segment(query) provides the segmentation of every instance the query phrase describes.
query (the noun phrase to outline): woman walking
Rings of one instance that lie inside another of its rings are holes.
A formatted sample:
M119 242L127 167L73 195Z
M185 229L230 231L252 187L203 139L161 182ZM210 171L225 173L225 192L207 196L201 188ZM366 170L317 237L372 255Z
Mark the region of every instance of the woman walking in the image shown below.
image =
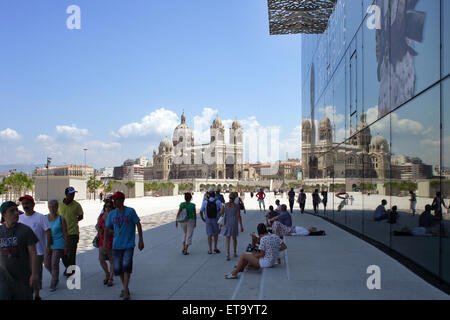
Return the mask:
M186 209L187 216L187 220L181 223L183 234L182 238L183 244L182 254L189 255L188 248L192 243L192 238L194 230L196 226L196 211L195 204L191 203L192 197L192 193L185 193L185 202L181 203L179 209L177 216L177 220L182 210ZM178 227L178 220L176 223L176 227Z
M239 233L239 224L240 226L240 231L244 232L241 215L240 214L240 208L239 204L236 204L235 201L238 197L237 192L232 192L229 197L230 201L224 205L221 210L221 215L225 215L225 223L221 231L222 235L226 237L226 249L227 251L226 260L230 260L230 239L232 236L233 240L234 257L238 257L237 254L237 237Z
M103 284L109 287L113 286L114 269L113 268L113 259L112 255L113 237L114 235L111 233L105 238L106 222L109 214L114 208L112 200L108 199L105 202L102 212L98 218L96 229L98 231L99 241L98 243L99 247L99 261L102 268L105 273L105 278ZM106 261L109 261L109 269ZM106 247L104 245L106 240Z
M67 246L66 246L68 234L67 231L67 225L65 220L62 216L58 215L58 210L59 204L57 200L51 200L48 204L49 211L49 215L47 215L51 230L53 242L50 248L46 253L44 257L44 265L47 270L51 273L52 277L50 287L50 291L53 292L56 290L59 280L59 272L60 260L63 255L67 254L68 250Z

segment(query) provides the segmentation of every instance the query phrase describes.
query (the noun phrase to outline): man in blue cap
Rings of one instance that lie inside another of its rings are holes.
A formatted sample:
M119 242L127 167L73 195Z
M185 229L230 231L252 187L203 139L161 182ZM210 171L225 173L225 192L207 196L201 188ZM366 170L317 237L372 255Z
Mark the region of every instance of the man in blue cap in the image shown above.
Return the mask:
M32 300L33 296L33 289L38 287L36 244L38 240L31 228L19 222L19 213L17 204L11 201L6 201L0 207L2 225L0 227L0 300Z

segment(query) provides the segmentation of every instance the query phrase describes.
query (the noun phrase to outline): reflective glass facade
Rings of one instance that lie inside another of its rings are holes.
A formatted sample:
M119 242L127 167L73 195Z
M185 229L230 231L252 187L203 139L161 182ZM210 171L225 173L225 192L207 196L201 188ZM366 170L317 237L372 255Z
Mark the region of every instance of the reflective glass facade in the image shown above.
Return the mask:
M426 204L431 205L438 192L448 208L450 199L450 0L339 0L329 22L328 28L323 35L304 35L302 39L302 153L304 186L309 189L317 188L328 190L329 205L326 212L322 207L318 214L324 216L382 243L412 260L450 284L450 212L442 205L424 214ZM387 219L377 221L378 214L384 213L382 200L386 200ZM397 215L387 211L397 209Z

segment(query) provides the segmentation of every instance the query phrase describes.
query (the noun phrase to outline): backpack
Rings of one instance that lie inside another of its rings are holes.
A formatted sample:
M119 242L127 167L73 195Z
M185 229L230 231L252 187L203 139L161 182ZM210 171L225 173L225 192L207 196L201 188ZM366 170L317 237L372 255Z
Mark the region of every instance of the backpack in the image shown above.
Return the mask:
M217 202L213 201L214 202L208 201L206 209L207 213L207 217L213 219L215 219L217 216L217 208L216 203Z
M302 202L306 201L306 194L305 193L301 193L300 196L300 201Z

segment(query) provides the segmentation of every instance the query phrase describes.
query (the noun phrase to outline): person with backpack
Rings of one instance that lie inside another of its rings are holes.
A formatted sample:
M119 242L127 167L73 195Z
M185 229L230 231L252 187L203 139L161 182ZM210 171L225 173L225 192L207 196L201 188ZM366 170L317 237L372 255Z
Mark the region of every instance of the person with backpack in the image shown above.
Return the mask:
M221 201L216 199L215 191L210 191L208 195L209 199L204 201L201 208L200 213L201 213L200 217L206 224L206 232L208 237L208 241L209 249L208 254L213 254L212 247L212 239L214 239L214 252L218 254L221 252L217 247L219 231L218 219L221 217L219 213L222 207Z
M178 228L178 219L182 211L186 209L186 216L184 221L180 221L182 228L183 234L182 238L183 244L182 255L189 255L188 251L188 247L192 244L192 238L194 230L196 226L196 211L195 204L191 203L192 198L192 194L189 192L184 194L185 202L180 203L179 209L177 215L176 227Z
M304 189L301 189L300 192L298 199L298 202L300 206L301 213L304 214L305 207L306 201L306 197L307 199L306 192L305 194Z

